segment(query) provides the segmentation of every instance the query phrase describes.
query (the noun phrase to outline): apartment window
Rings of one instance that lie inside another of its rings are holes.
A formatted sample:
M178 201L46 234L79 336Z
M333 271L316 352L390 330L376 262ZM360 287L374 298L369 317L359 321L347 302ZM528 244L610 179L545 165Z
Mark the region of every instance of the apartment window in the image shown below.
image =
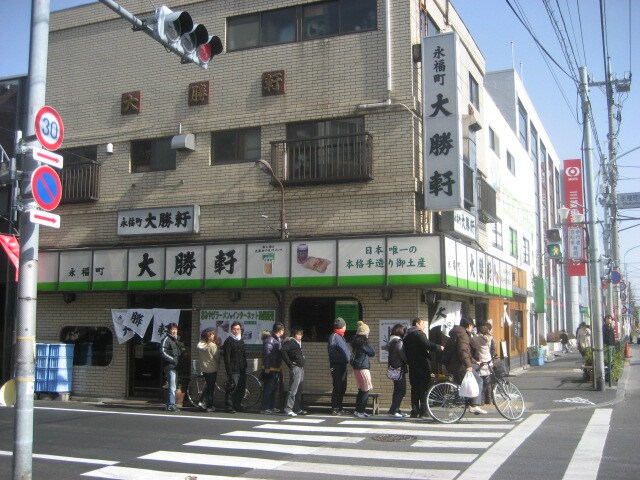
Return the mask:
M522 238L523 242L523 251L522 260L524 264L529 265L531 264L531 252L529 239L525 237Z
M228 51L240 50L321 38L341 34L372 30L377 29L377 10L376 0L336 0L325 2L320 2L297 7L292 7L253 14L228 19L228 38L227 47Z
M515 159L511 152L507 151L506 154L507 162L507 166L510 172L514 175L515 175Z
M489 128L489 145L492 150L499 156L500 156L499 151L499 139L496 134L494 130L490 127Z
M431 16L426 13L426 11L421 8L420 17L420 25L421 37L432 36L440 33L440 29L435 22Z
M171 137L165 137L167 138L140 140L131 141L131 172L136 173L153 171L176 170L176 155L175 150L171 149Z
M94 201L99 200L100 172L101 166L97 161L97 146L88 146L62 150L56 152L63 156L64 168L59 173L63 190L61 204Z
M211 148L212 156L212 163L217 164L234 163L255 161L260 158L261 150L261 132L260 128L251 128L249 129L244 129L215 132L212 135L212 144Z
M473 76L469 73L469 91L470 103L477 109L475 110L480 110L479 97L479 87L478 83Z
M547 155L547 151L546 147L542 141L540 141L540 153L541 157L540 158L544 161L546 161Z
M493 237L492 240L492 245L497 248L501 250L503 249L502 223L501 219L497 219L493 225L492 232Z
M531 143L531 157L537 161L539 158L538 139L539 139L537 130L532 123L530 127Z
M334 178L357 177L366 173L368 168L365 161L367 149L364 137L364 118L360 117L332 120L296 123L287 125L288 180L317 180Z
M518 133L521 144L528 150L528 113L522 104L518 99Z
M515 258L518 258L518 235L516 230L510 227L509 229L510 241L510 255Z
M62 328L60 335L60 341L67 344L74 344L74 350L73 365L107 366L111 363L113 354L113 334L109 328L102 327L70 326L66 326Z

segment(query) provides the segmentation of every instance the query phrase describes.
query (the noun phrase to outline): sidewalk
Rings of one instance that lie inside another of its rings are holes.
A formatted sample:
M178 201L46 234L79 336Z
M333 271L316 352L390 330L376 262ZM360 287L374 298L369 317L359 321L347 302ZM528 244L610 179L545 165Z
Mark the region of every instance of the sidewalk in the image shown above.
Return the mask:
M640 369L634 368L640 364L640 345L630 344L633 357L627 363L619 381L611 387L605 382L604 392L595 391L591 382L583 382L582 363L582 356L577 352L566 354L558 354L554 361L548 362L541 366L532 367L528 366L512 371L509 378L521 391L525 399L527 412L536 413L611 405L623 399L628 380L640 382ZM100 408L133 409L159 411L164 407L163 402L128 399L95 398L72 396L70 402L80 402L93 403ZM187 411L192 410L187 406Z
M584 382L581 366L583 362L580 354L576 351L572 353L564 354L557 353L556 359L541 366L532 367L528 366L513 372L509 379L520 389L525 399L528 413L535 413L580 408L593 408L597 406L606 406L620 401L624 396L627 381L634 366L628 360L623 373L617 384L613 382L611 387L605 382L604 391L595 391L591 382ZM632 354L636 358L640 358L640 349L638 345L630 345Z

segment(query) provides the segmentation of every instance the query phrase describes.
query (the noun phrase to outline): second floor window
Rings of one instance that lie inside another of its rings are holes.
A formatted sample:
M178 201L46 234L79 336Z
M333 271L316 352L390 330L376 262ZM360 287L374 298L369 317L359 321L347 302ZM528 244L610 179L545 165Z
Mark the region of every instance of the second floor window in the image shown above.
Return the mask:
M212 164L234 163L255 161L260 158L261 136L260 128L249 128L212 133Z
M528 147L528 114L524 107L520 101L518 101L518 135L521 143L526 150Z
M517 231L510 227L509 229L510 239L510 255L515 258L518 258L518 236Z
M377 28L377 9L376 0L335 0L323 2L313 3L298 7L291 7L232 18L228 19L228 51L247 49L314 39L354 32L373 30Z
M491 149L499 156L500 156L499 149L499 140L494 130L490 127L489 128L489 144Z
M364 119L361 117L349 118L289 124L287 130L288 179L294 180L327 179L362 175L366 173L364 134Z
M525 237L523 237L523 245L522 260L524 264L529 265L530 265L531 261L531 252L529 239Z
M507 167L511 173L515 175L515 159L511 152L507 151Z
M176 170L176 152L171 147L171 137L157 139L135 140L131 142L131 169L132 173L137 173L153 171Z
M492 235L493 233L492 244L493 246L501 250L502 250L503 246L502 231L502 221L498 218L493 224Z
M480 95L478 82L475 79L470 73L469 76L469 87L470 103L477 109L475 110L480 110L479 95Z

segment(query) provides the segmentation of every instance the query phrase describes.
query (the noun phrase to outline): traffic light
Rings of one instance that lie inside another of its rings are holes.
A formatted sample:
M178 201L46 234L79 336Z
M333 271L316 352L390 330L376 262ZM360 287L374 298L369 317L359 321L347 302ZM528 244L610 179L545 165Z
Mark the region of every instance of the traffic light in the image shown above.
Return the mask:
M206 69L210 60L216 55L220 54L223 50L223 46L219 37L209 35L204 25L194 23L189 13L185 11L173 11L164 5L156 9L155 13L154 32L157 39L171 50L180 55L184 62L193 62Z
M547 229L546 235L547 241L547 252L550 258L561 258L563 254L562 253L562 237L561 230L557 228Z

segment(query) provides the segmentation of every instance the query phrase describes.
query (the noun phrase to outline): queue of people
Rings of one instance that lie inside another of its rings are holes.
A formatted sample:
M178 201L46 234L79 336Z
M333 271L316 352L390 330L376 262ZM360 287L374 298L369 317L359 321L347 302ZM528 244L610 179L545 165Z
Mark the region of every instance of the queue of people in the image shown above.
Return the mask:
M388 415L395 418L421 418L427 415L426 396L431 377L431 353L449 350L445 366L458 384L469 371L479 385L479 395L470 400L472 413L487 414L481 407L487 398L488 383L483 380L489 376L488 368L480 365L495 357L495 343L492 336L490 322L479 327L478 335L471 335L475 326L472 320L464 318L452 329L446 347L430 341L425 331L429 323L416 317L408 330L400 322L392 327L388 344L388 376L393 383L393 393ZM220 364L224 364L227 375L224 387L225 412L232 414L243 410L243 399L246 387L247 356L242 333L242 324L236 321L230 325L228 338L222 343L213 328L204 329L197 345L199 368L205 378L206 386L198 403L200 410L214 412L215 385ZM353 416L364 418L369 416L365 411L370 393L373 388L370 358L375 357L375 351L369 342L370 327L360 320L350 346L345 339L346 322L338 316L333 323L333 330L327 344L330 374L332 379L331 414L337 416L352 415L344 407L344 398L348 384L348 366L351 365L358 391ZM283 363L287 365L289 372L288 387L284 402L284 414L291 417L306 414L301 402L304 377L305 357L302 346L303 328L294 326L290 336L284 338L285 326L277 321L270 332L263 332L262 369L263 393L260 413L269 415L281 412L274 404ZM161 354L168 383L166 410L179 411L175 404L176 373L182 353L177 334L177 325L171 323L161 344ZM407 391L407 373L411 389L411 413L403 413L400 408ZM585 335L590 338L590 332L578 336L579 348L586 348Z

